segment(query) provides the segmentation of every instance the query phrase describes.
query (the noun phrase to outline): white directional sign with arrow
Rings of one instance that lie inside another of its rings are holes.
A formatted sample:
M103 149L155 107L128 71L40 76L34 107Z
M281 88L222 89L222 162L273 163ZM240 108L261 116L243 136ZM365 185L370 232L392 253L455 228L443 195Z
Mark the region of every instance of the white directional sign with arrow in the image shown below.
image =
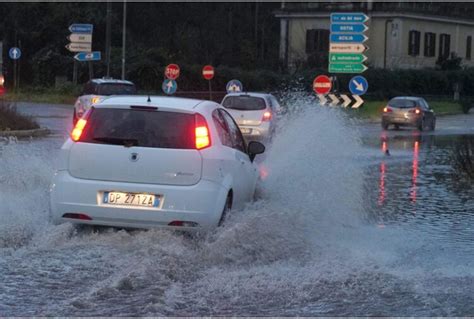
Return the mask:
M15 60L19 59L21 55L21 51L20 49L16 47L12 47L9 51L9 57L14 60Z

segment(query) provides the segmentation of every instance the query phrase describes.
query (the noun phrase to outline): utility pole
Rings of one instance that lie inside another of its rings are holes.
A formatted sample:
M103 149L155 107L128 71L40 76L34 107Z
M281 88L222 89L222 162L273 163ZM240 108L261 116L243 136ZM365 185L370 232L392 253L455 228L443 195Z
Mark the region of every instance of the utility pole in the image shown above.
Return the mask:
M110 0L107 0L106 21L106 61L107 71L106 76L110 78L110 66L111 46L111 18L112 4Z
M127 0L124 0L123 3L123 22L122 41L122 70L121 79L124 80L125 80L125 71L126 53L126 19L127 13L126 8L127 10L126 1Z

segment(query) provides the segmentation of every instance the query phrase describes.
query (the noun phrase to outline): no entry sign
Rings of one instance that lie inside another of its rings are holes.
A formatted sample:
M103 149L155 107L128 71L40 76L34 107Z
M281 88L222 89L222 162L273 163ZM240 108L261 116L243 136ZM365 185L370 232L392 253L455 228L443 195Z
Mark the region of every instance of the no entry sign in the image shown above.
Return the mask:
M204 79L209 80L213 79L214 75L214 70L213 66L209 65L207 65L203 67L202 74L204 78Z
M330 78L328 76L324 75L319 75L314 79L313 84L313 90L314 90L316 94L326 94L330 92L332 87L332 83Z
M167 78L171 80L175 80L179 77L180 73L180 69L178 65L176 64L170 64L165 68L165 72L164 73L166 77Z

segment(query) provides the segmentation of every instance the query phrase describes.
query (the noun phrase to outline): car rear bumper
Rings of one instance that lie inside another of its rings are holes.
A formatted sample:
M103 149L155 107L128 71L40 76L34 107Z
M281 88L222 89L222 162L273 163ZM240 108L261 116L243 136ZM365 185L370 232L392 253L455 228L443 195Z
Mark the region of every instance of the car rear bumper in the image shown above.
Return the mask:
M66 171L59 171L54 175L50 198L52 222L57 224L67 222L122 227L150 228L161 227L177 229L198 229L214 227L218 224L227 196L227 190L222 186L214 182L203 180L193 186L182 186L160 185L114 182L80 179L73 177ZM159 207L143 207L115 206L103 203L103 191L119 191L123 192L155 194L162 196ZM197 223L197 227L169 226L172 221L181 221ZM88 215L92 220L75 219L62 217L67 213Z
M269 138L271 136L272 132L271 127L269 123L262 123L261 125L257 126L253 126L239 125L240 128L244 137L247 141L256 141L265 140Z
M382 122L389 124L405 125L410 126L418 126L421 119L421 116L416 114L410 115L399 114L395 115L388 115L384 114L382 117Z

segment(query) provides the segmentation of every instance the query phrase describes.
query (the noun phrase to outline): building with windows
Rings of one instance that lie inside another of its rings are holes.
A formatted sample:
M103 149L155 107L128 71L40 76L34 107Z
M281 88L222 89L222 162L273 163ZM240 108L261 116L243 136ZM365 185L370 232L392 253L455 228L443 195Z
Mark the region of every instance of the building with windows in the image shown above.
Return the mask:
M370 38L365 44L370 49L365 53L369 60L365 63L372 67L393 69L430 68L435 67L438 60L448 59L456 56L462 58L462 66L474 66L474 60L472 56L472 38L474 34L474 3L438 2L376 2L369 1L353 3L328 2L294 3L283 3L281 9L274 14L280 21L280 58L283 64L291 69L295 69L302 65L307 65L315 67L327 67L329 44L330 14L334 12L363 12L371 18L365 24L370 28L365 34Z

